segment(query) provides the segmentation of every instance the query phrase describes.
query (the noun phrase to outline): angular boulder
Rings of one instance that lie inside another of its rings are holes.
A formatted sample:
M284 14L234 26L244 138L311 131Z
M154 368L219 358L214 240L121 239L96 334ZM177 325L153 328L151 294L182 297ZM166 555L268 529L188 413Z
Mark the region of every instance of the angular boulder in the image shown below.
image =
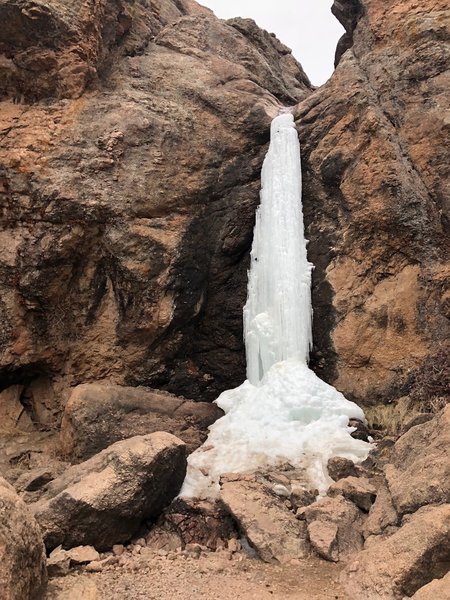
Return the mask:
M351 460L344 457L337 456L329 458L327 465L327 470L329 475L333 481L337 481L340 479L351 476L357 477L357 471L355 465Z
M359 508L365 512L368 512L376 499L377 491L367 478L362 477L360 478L349 476L331 485L328 491L328 496L335 497L340 495L352 502Z
M304 558L308 553L308 547L305 523L297 520L292 512L287 509L282 501L255 475L229 476L221 479L221 501L236 521L241 531L246 537L261 559L267 562L275 562L286 563L293 559Z
M405 596L410 597L420 588L436 578L442 577L450 569L450 504L435 507L423 507L410 517L402 527L389 537L377 539L364 549L342 574L342 580L352 600L366 600L371 597L380 600L400 600Z
M0 600L39 600L44 598L47 585L47 576L45 550L40 529L31 512L8 483L0 476Z
M333 562L337 562L339 559L338 534L339 534L338 526L334 523L322 521L313 521L308 526L308 535L312 547L320 557Z
M450 405L446 406L434 419L426 423L413 427L396 442L391 459L392 464L386 465L385 471L387 483L392 497L393 503L399 515L413 512L422 506L429 504L450 503Z
M172 434L161 432L143 436L136 436L124 441L117 442L85 462L71 467L61 476L52 481L39 501L31 506L37 520L42 529L47 549L52 549L59 545L66 549L82 545L91 545L100 550L111 548L114 544L128 541L138 529L143 520L157 517L178 492L184 479L186 470L186 445Z
M364 515L355 505L341 496L333 498L322 498L313 504L297 511L297 518L306 522L308 526L308 534L312 546L322 558L336 562L348 557L361 549L363 545L363 539L361 531Z
M385 482L380 480L377 487L377 495L374 503L371 508L368 516L363 526L363 534L365 539L366 539L373 535L380 535L389 527L393 527L399 525L399 518L395 509L392 503L392 498Z
M76 462L87 459L117 441L138 435L144 435L160 431L165 431L178 437L186 443L188 452L192 452L206 440L208 427L224 414L215 404L189 401L165 392L140 387L136 388L114 385L84 384L75 387L66 405L62 421L60 437L62 452Z

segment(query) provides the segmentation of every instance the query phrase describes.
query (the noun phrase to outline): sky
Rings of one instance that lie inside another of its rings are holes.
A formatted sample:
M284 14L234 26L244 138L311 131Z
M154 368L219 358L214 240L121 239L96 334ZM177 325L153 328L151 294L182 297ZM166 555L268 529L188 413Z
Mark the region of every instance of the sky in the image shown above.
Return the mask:
M244 17L251 17L263 28L276 34L283 43L292 49L294 55L303 67L313 84L321 85L330 77L333 71L334 54L337 42L344 32L343 28L331 13L331 6L334 0L197 0L203 5L213 10L219 18Z

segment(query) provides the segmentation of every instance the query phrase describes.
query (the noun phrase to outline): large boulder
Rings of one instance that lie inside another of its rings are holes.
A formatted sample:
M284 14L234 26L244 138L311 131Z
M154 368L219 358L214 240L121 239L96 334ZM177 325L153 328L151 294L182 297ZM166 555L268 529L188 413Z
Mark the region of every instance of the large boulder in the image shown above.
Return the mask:
M450 569L450 503L436 507L423 507L405 521L403 526L389 537L374 539L343 572L342 579L352 600L366 600L371 597L380 600L401 600L406 596L410 597L420 588L435 578L440 578Z
M18 496L12 487L0 476L0 594L1 600L39 600L44 598L47 584L46 560L42 534L36 521L29 509Z
M222 477L220 496L221 501L237 523L240 530L246 537L261 559L267 562L279 562L283 563L304 557L308 554L309 546L307 542L306 523L297 520L292 512L285 505L282 499L274 493L269 485L257 475L231 475Z
M354 504L343 497L339 495L332 498L321 498L316 502L297 511L297 518L307 523L308 535L311 545L321 558L335 562L346 559L363 548L362 524L365 516Z
M46 546L49 550L61 545L66 548L90 544L99 550L111 548L114 544L128 541L138 529L143 520L156 518L178 492L184 479L186 470L186 448L184 443L169 433L161 432L117 442L85 462L71 467L62 475L51 482L38 502L30 506L42 530Z
M192 452L206 440L208 427L224 413L215 404L189 401L161 391L147 389L97 384L83 384L74 389L64 410L60 435L62 452L73 461L85 460L115 442L137 435L143 435L159 431L166 431L180 438L186 443L188 453Z
M399 515L415 512L419 507L429 504L450 503L450 403L439 415L429 422L413 427L398 439L395 445L391 458L392 463L385 466L386 478L393 503Z

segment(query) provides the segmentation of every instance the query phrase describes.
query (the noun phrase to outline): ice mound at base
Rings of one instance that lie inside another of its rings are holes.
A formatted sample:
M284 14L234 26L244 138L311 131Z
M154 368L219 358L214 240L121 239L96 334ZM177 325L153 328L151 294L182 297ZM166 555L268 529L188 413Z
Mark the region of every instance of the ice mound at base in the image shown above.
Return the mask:
M348 424L350 418L364 420L364 414L356 404L347 400L340 392L317 377L302 361L287 360L273 365L258 386L253 385L247 380L239 387L222 393L216 402L227 414L211 426L207 442L189 457L187 475L180 495L186 497L215 497L219 490L218 480L222 474L250 472L289 463L294 467L304 468L307 481L323 495L331 482L326 467L329 457L342 456L359 463L367 457L370 445L362 441L353 439Z

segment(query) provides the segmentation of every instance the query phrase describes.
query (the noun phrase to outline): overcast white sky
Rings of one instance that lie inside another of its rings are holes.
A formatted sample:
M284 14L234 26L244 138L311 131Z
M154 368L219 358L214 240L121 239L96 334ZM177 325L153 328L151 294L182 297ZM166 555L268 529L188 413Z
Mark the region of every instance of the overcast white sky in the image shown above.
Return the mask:
M337 42L345 31L330 11L333 0L197 0L202 4L212 9L219 18L229 18L239 16L252 18L263 28L276 34L281 41L293 50L293 54L302 65L313 84L318 85L323 83L329 78L333 71L334 54Z

